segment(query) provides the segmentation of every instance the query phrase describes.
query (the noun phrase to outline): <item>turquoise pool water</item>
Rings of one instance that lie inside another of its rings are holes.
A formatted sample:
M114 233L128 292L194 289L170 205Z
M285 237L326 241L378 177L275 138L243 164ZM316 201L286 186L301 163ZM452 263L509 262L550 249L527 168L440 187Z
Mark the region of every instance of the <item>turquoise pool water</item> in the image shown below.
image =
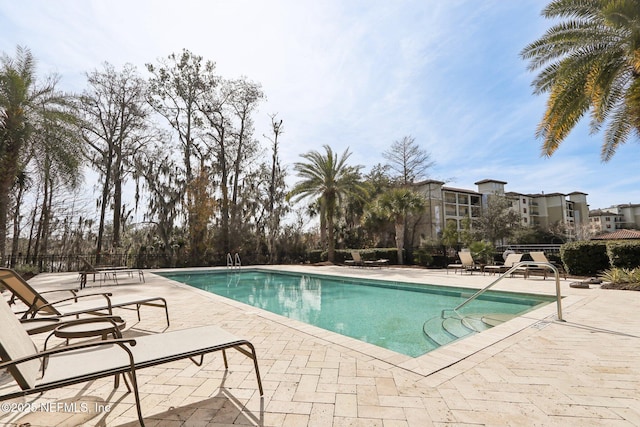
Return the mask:
M442 310L452 309L474 293L473 289L427 285L417 285L394 282L358 279L332 276L286 273L254 269L244 270L222 271L185 271L160 274L165 277L237 301L404 354L413 357L419 356L438 347L437 343L427 337L422 330L425 321L441 315ZM481 313L497 313L519 315L552 301L554 297L489 291L465 307L466 312Z

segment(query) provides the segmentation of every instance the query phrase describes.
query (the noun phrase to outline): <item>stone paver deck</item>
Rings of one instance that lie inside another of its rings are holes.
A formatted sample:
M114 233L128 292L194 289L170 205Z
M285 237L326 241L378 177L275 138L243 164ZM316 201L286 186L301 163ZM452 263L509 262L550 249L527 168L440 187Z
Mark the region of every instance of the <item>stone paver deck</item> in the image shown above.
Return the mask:
M210 354L201 368L186 360L137 371L146 426L227 426L231 425L298 426L511 426L533 425L546 426L640 426L640 292L570 288L570 280L561 280L564 322L557 321L555 303L474 336L436 350L415 359L198 290L147 272L145 285L134 280L120 285L88 289L122 294L164 296L168 299L172 330L213 323L252 342L256 346L265 393L260 399L251 361L235 351L229 351L229 371L224 371L221 353ZM45 410L26 413L5 405L0 412L0 425L61 426L87 425L128 426L138 425L133 396L122 384L116 391L110 378L9 401L17 405L49 403ZM494 280L495 276L448 274L443 270L395 268L369 269L332 266L317 267L280 266L286 270L480 288ZM127 321L126 337L165 331L163 311L144 306L140 323L132 312L118 311ZM554 294L555 281L521 277L503 280L495 289ZM75 273L40 274L29 282L41 290L77 285ZM7 373L0 373L0 388L11 380ZM40 335L34 338L39 346L46 336Z

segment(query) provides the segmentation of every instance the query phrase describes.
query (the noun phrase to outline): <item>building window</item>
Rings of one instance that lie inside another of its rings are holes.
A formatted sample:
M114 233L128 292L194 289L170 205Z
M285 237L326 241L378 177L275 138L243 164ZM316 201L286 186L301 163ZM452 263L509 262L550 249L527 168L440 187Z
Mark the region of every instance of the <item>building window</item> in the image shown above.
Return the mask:
M453 193L447 192L445 194L445 202L448 203L455 203L457 202L456 197L457 196Z
M527 213L527 208L523 208L523 213L527 214L525 213Z
M523 198L522 201L523 204L526 204L527 203L526 199Z

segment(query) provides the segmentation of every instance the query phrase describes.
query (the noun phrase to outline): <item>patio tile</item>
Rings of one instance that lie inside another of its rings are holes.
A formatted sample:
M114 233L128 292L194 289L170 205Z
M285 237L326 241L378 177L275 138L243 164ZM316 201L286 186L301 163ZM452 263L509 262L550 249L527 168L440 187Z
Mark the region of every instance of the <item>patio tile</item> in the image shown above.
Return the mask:
M186 360L137 371L146 425L207 426L256 425L271 426L435 426L494 425L595 426L640 425L640 365L632 362L637 358L640 326L640 292L569 289L570 280L562 282L564 322L555 321L555 303L515 320L415 359L256 309L147 273L147 284L112 286L93 289L134 295L147 294L167 297L172 329L211 324L216 324L255 343L266 396L259 398L252 362L236 352L229 351L229 370L225 372L220 353L206 357L202 368ZM0 424L30 422L32 426L81 425L137 426L137 417L132 394L125 393L124 385L114 392L112 379L102 379L26 398L37 402L95 398L110 404L111 412L96 415L51 413L15 414L0 412ZM421 283L455 284L479 288L491 282L495 277L448 275L443 271L391 268L374 271L341 267L282 266L288 270L399 280ZM164 321L158 310L144 306L139 323L134 313L117 312L127 319L126 337L164 331ZM515 279L500 282L498 289L551 294L556 286L550 281ZM37 288L48 289L75 282L76 274L41 274L30 281ZM9 379L6 373L0 373L0 390ZM45 337L35 336L36 344L41 345ZM198 306L197 316L192 312L195 300Z

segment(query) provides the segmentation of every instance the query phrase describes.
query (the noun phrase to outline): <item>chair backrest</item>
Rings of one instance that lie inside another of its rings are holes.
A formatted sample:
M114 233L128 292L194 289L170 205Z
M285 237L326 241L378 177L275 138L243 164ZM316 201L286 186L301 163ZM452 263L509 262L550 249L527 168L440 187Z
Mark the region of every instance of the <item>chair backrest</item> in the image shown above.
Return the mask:
M467 265L473 266L475 263L472 256L470 252L466 251L460 251L458 254L462 264L466 266Z
M83 257L79 257L79 259L83 264L81 271L93 273L93 272L97 272L96 268Z
M514 264L521 262L522 254L521 254L511 253L513 254L509 254L505 260L504 265L506 267L513 267Z
M5 362L32 355L38 352L37 348L16 316L13 312L4 298L0 298L0 358ZM37 378L41 362L37 359L9 367L9 371L19 385L23 389L28 389L33 387Z
M544 253L544 252L539 251L537 252L530 252L529 254L534 262L542 262L547 263L549 262Z
M17 298L29 307L35 306L35 308L40 308L49 303L43 296L34 289L12 269L4 268L0 268L0 284L12 293ZM52 307L47 307L42 312L47 314L58 315L61 314Z
M359 262L363 261L362 260L359 252L353 251L352 250L351 255L354 261Z

